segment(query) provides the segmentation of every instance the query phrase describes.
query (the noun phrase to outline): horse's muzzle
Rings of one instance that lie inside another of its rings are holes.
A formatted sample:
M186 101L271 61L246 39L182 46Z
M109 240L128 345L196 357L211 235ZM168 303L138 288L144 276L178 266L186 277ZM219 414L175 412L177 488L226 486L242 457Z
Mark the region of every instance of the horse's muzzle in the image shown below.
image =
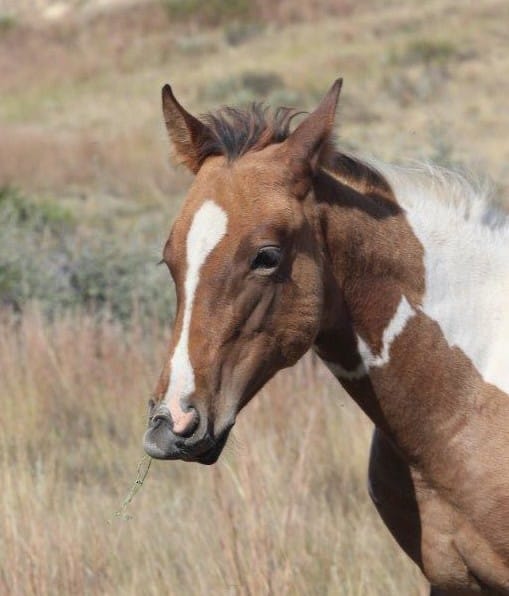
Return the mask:
M209 465L215 463L219 457L226 442L230 431L233 425L228 425L216 438L207 430L207 421L201 417L197 419L192 432L188 432L184 435L174 433L172 421L168 411L160 408L149 419L149 425L144 437L144 448L147 454L156 459L193 461Z

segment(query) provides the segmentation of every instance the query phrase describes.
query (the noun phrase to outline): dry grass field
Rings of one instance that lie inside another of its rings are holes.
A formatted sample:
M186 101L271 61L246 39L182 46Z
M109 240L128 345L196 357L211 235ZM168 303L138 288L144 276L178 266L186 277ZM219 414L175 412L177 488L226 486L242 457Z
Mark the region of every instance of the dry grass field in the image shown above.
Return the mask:
M264 99L269 103L311 107L339 74L346 79L338 123L341 144L388 160L429 159L491 177L503 203L509 194L509 78L509 4L504 0L478 2L346 0L280 1L212 0L205 6L194 0L36 2L0 0L0 521L0 594L181 595L418 595L427 593L419 571L402 555L378 519L366 493L366 467L371 426L321 365L310 358L277 376L242 413L223 456L214 467L155 461L126 518L114 515L137 475L148 398L161 367L171 319L171 289L166 271L154 271L165 236L190 179L185 172L168 166L168 147L160 116L160 87L169 80L182 101L197 113L225 104ZM157 316L131 306L164 294ZM142 296L132 284L151 290Z
M365 471L370 428L360 412L348 400L327 371L308 360L276 378L239 418L236 430L219 463L211 467L182 463L154 462L144 484L127 511L131 520L113 516L134 481L141 456L141 438L145 424L145 402L164 351L160 333L136 328L127 333L111 323L98 324L86 316L63 317L57 324L46 325L36 313L29 313L20 324L4 318L0 344L0 361L2 365L2 416L0 420L0 536L0 594L114 594L118 595L301 594L419 594L420 575L397 549L378 520L366 492Z

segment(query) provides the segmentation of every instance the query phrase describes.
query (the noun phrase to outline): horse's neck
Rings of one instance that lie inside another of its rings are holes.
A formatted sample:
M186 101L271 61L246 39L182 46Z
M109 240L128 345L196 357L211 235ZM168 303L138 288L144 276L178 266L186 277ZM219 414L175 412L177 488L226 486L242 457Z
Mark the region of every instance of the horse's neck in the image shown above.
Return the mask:
M365 181L348 180L348 184L325 173L316 180L315 195L319 205L320 230L325 256L324 268L325 288L324 318L315 345L316 351L347 390L378 426L387 429L384 413L380 408L380 396L373 386L365 358L368 352L383 358L386 351L387 338L384 334L394 320L398 321L398 307L406 305L408 300L417 301L422 290L421 282L422 278L420 246L404 228L404 221L401 211L392 197L385 192L377 195L372 189L367 197ZM399 259L394 240L400 236L409 240L404 261Z
M489 397L495 403L501 403L502 391L486 382L465 352L450 345L440 324L422 310L425 288L425 279L423 247L396 201L385 194L365 193L365 185L331 179L325 173L317 182L315 191L319 206L325 257L325 295L324 322L316 341L316 349L335 375L376 424L393 436L409 458L418 459L427 444L433 450L447 444L449 437L464 426L467 411Z
M403 317L409 306L419 304L424 290L424 277L422 247L407 224L402 210L393 198L384 193L379 195L372 189L368 194L363 179L358 183L359 191L354 185L354 181L344 184L336 178L324 174L316 180L315 194L319 209L320 234L324 247L324 278L325 298L324 319L318 341L320 352L325 359L344 369L343 377L352 379L363 376L365 363L361 357L368 348L375 354L382 354L387 337L383 335Z

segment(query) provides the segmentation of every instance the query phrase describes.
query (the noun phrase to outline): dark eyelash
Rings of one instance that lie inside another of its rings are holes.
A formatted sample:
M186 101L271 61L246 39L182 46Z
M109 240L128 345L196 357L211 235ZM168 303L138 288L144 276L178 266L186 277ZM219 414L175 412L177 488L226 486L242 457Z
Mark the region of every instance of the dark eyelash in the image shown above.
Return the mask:
M159 260L156 264L156 266L160 266L160 265L164 264L165 260L164 262L164 259Z

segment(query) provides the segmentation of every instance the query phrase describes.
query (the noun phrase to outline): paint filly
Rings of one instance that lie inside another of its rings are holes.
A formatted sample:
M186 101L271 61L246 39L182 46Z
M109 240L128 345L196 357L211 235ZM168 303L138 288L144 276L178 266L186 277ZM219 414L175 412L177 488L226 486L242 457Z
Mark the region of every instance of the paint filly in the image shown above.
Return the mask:
M164 258L175 281L178 305L170 349L152 404L144 448L152 457L212 463L217 460L239 411L278 370L293 364L312 347L375 424L369 471L369 488L372 499L390 532L431 582L433 595L509 594L509 219L494 214L487 201L457 176L430 169L405 170L359 160L336 150L331 139L341 81L337 81L317 108L291 132L292 111L280 108L271 118L258 105L245 112L226 108L199 121L178 104L169 85L163 88L163 109L168 131L178 157L196 176L164 249Z

